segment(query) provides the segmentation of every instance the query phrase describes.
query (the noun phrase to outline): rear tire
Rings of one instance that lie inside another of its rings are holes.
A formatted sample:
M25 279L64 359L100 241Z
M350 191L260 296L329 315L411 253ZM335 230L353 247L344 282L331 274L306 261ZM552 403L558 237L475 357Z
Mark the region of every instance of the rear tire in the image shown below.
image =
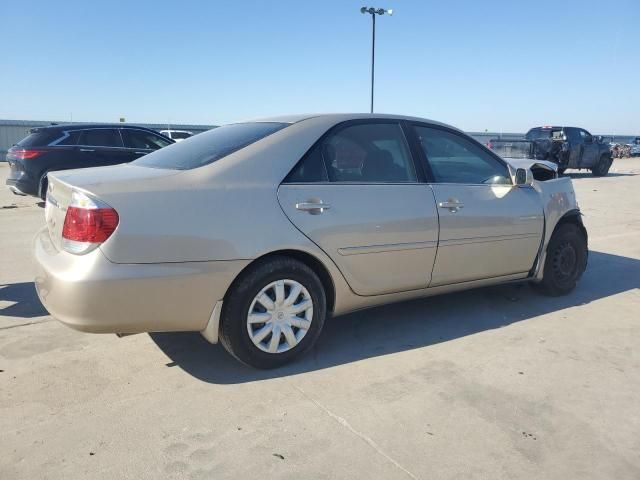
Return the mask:
M565 173L566 169L567 168L558 168L558 173L559 175L563 175Z
M290 362L313 346L320 334L324 324L326 313L326 296L322 283L314 271L305 264L289 257L279 256L260 261L238 277L224 301L221 321L220 340L225 349L239 361L255 368L266 369L276 368Z
M46 172L45 174L41 179L39 183L39 187L38 196L44 201L46 201L46 197L48 188L48 180Z
M593 175L599 177L606 176L612 163L612 158L605 154L600 157L600 159L595 167L591 169Z
M586 268L588 252L586 239L581 229L575 224L567 223L559 226L552 236L548 246L543 273L543 281L531 284L540 292L551 296L559 296L568 294L574 289Z

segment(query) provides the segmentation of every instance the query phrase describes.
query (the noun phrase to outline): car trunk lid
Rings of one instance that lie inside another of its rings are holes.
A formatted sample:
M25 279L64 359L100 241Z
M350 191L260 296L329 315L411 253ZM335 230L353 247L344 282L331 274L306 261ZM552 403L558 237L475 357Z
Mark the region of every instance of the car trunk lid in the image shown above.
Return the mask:
M45 218L51 241L58 250L62 249L63 238L62 233L67 210L72 200L74 190L85 194L98 200L105 201L103 194L109 194L122 189L131 189L133 183L140 188L152 180L180 173L179 171L139 167L127 164L114 166L52 172L48 174L48 188L45 206Z

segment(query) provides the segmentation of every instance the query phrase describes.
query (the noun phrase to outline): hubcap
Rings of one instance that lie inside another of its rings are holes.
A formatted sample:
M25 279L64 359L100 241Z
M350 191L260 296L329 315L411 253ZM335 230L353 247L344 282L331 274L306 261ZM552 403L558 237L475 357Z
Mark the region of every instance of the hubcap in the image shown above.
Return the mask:
M288 279L274 281L264 287L254 298L250 306L247 318L247 328L251 342L261 350L268 353L283 353L295 347L304 337L310 328L313 317L313 302L309 293L303 285L296 281Z
M557 248L555 255L554 254L553 268L557 279L563 281L571 279L575 273L577 264L577 255L573 245L568 242L565 242Z

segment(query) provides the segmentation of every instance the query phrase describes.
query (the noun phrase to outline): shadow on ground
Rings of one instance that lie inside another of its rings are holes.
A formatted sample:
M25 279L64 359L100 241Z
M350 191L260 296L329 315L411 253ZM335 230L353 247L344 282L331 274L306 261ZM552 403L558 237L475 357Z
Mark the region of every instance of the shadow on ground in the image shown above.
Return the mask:
M0 285L0 302L9 302L10 304L5 307L0 306L0 316L16 317L23 318L32 318L44 316L49 314L40 301L36 293L35 287L33 282L25 282L12 284Z
M602 179L618 177L629 177L639 175L636 173L625 173L609 172L606 176L602 177L594 177L591 171L568 171L562 176L567 176L573 179L588 178L597 178Z
M168 366L178 366L191 375L203 381L220 384L241 383L291 375L336 366L369 358L428 346L484 331L503 327L548 313L595 301L605 297L640 288L640 260L598 252L590 252L588 269L576 290L568 296L551 298L540 295L522 283L491 287L379 307L328 320L319 341L312 351L293 364L276 370L262 371L243 366L226 353L220 345L209 345L199 333L160 333L150 334L153 340L172 361Z

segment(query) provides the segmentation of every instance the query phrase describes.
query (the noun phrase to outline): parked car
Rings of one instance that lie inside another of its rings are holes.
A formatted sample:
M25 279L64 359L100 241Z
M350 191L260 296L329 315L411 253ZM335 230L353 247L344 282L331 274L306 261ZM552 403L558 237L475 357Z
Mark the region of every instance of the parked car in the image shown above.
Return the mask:
M498 138L489 140L490 148L500 155L506 158L519 158L542 159L552 161L558 165L558 172L563 173L567 168L578 169L590 169L595 176L606 176L612 163L612 155L610 145L581 128L573 127L546 126L531 128L523 140L503 140Z
M537 288L551 295L569 294L579 281L587 262L587 237L570 178L557 178L554 163L522 160L514 166L459 130L437 122L412 117L366 114L291 116L223 126L155 152L127 165L51 173L45 211L46 225L35 239L36 285L40 299L53 316L73 328L89 332L131 333L154 331L200 331L210 342L220 342L238 360L258 368L278 367L314 345L327 318L376 305L506 282L533 282Z
M630 148L630 156L639 156L640 154L640 137L636 137L628 144Z
M194 135L192 132L183 130L173 130L167 129L169 130L161 130L159 133L167 137L172 139L176 142L179 142Z
M175 142L151 130L140 127L118 125L75 124L71 125L55 125L32 129L28 136L9 149L6 158L10 167L10 173L6 183L15 194L39 196L44 199L48 186L47 174L52 171L111 165L131 162L147 154Z

